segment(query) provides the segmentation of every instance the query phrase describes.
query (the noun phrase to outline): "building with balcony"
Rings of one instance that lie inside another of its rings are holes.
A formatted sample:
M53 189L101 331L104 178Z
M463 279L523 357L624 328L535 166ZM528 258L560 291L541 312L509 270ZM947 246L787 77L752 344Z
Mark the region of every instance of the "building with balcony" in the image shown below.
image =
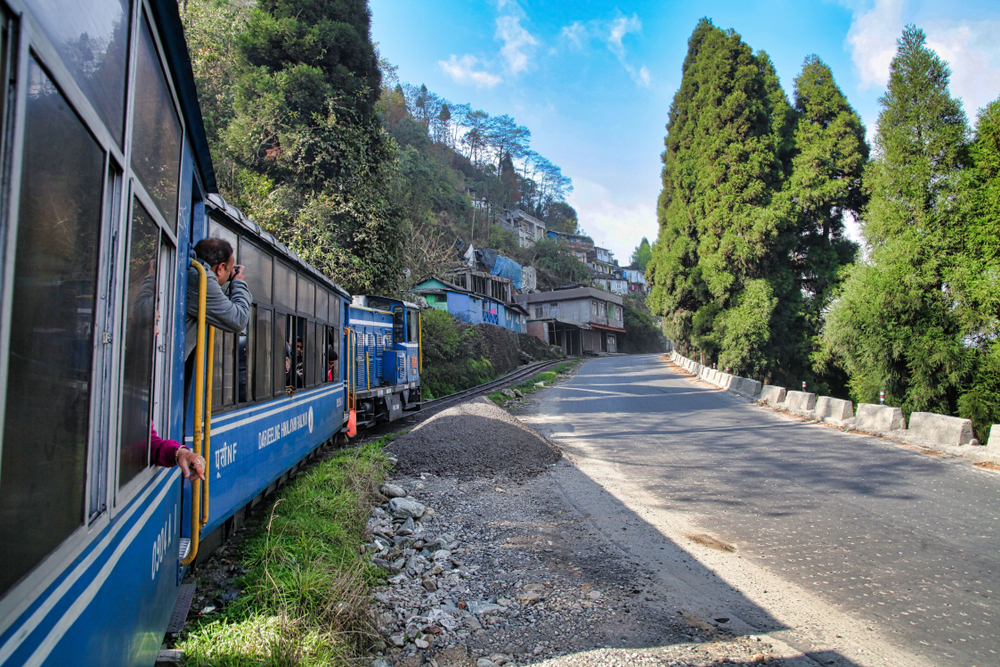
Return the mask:
M546 236L546 226L544 222L519 209L512 210L504 210L499 219L500 226L512 232L517 238L520 247L530 247Z
M527 310L527 332L548 344L561 346L566 353L572 355L610 353L617 352L618 336L625 333L621 297L586 285L576 284L550 291L516 295L517 302Z

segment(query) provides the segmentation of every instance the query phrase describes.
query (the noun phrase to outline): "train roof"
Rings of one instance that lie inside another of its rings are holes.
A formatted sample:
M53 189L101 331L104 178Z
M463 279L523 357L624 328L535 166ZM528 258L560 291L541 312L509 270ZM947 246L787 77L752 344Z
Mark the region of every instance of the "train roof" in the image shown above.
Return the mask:
M351 299L351 295L312 265L299 258L297 254L280 242L272 235L262 229L259 225L248 218L237 208L225 201L223 197L216 193L210 193L206 199L206 207L210 212L215 211L225 216L231 223L252 235L275 254L295 264L299 269L303 269L317 280L346 298Z
M217 184L194 79L193 71L176 0L149 0L154 17L154 22L163 45L163 51L185 121L185 125L191 140L191 149L205 189L209 192L217 192Z

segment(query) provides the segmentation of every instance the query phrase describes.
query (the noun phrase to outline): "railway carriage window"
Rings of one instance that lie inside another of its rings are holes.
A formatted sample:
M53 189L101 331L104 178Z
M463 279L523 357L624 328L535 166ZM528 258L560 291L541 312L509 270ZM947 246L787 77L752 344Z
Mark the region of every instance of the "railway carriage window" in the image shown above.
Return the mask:
M298 299L297 310L301 315L313 316L315 308L315 285L307 278L303 275L298 275Z
M107 127L116 143L121 147L124 127L125 87L130 15L129 0L97 0L84 3L77 0L50 0L32 3L32 12L68 67L78 85Z
M305 388L307 370L306 355L309 349L308 344L306 319L298 317L290 317L290 322L292 326L290 338L290 347L292 355L289 384L297 389Z
M330 296L327 291L317 286L316 293L317 296L316 301L315 315L318 320L323 321L329 321L329 304Z
M237 348L236 352L237 358L236 365L237 397L237 402L241 404L248 402L248 381L251 371L248 365L250 357L248 353L250 343L250 331L253 326L253 320L251 320L246 331L242 332L237 335Z
M291 346L288 339L288 321L290 317L276 312L274 327L272 394L278 395L284 392L289 383L292 366L292 357Z
M259 400L272 396L271 376L272 365L272 311L257 309L255 334L255 357L253 373L254 381L254 398Z
M235 354L236 334L230 332L217 332L216 336L219 337L221 333L224 340L223 349L222 367L223 405L228 406L235 404L235 393L234 370Z
M294 311L296 307L296 275L294 271L279 261L275 261L274 266L274 304L290 311Z
M104 175L104 154L36 61L29 59L22 174L11 304L12 312L17 313L10 326L8 385L0 478L0 542L3 546L3 566L0 570L0 595L14 584L83 523L87 444L90 421L93 327Z
M255 303L266 304L272 304L272 258L257 247L244 241L241 245L241 262L245 267L246 281Z
M303 352L304 358L306 365L306 382L307 386L314 386L317 382L317 358L313 348L320 349L316 335L316 322L309 321L306 327L307 334L306 339L307 344Z
M142 16L137 43L137 48L132 140L132 167L171 228L176 232L177 214L177 195L180 163L181 127L145 16Z
M125 340L122 364L120 451L118 486L122 487L149 465L149 446L154 335L156 311L157 272L160 230L137 200L133 200L132 224L128 260L128 285L125 305Z
M239 236L210 217L209 224L209 236L223 239L230 243L233 249L236 264L241 264L239 242Z

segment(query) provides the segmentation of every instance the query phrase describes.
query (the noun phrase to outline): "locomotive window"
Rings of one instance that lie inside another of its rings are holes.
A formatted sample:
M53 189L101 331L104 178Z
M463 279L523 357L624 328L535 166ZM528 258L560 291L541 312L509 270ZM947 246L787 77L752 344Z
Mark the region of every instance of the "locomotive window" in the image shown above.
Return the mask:
M280 261L274 261L274 301L275 305L289 310L294 311L296 307L296 276L295 272Z
M222 407L224 399L223 398L224 350L224 338L222 330L216 330L214 341L212 379L212 404L213 410Z
M308 316L313 316L315 308L315 285L305 275L298 275L298 297L297 310L300 314Z
M258 401L271 396L272 392L271 380L272 360L272 311L257 309L255 334L254 396Z
M129 0L100 0L84 3L73 0L50 0L32 4L32 12L70 70L75 80L109 130L116 143L121 147L124 122L125 90L129 17Z
M393 309L393 335L394 339L400 342L405 342L405 333L404 310L402 306L395 306Z
M407 309L408 331L408 337L407 342L412 343L417 343L419 338L418 313L415 309Z
M12 293L10 334L4 442L0 472L0 541L4 546L4 565L0 570L0 595L6 591L76 529L84 518L85 467L90 414L92 334L104 174L102 151L36 61L29 59L25 116L23 164Z
M128 260L128 291L125 297L125 341L123 359L122 395L119 474L118 485L122 487L149 465L150 403L152 380L153 345L156 313L156 281L159 229L138 201L133 199L132 227Z
M249 347L252 343L250 337L253 326L253 320L251 320L246 331L237 335L236 364L237 402L241 404L245 403L249 400L248 389L248 379L251 373Z
M177 213L177 188L180 164L181 128L147 22L143 15L137 42L136 73L136 88L134 97L132 151L132 167L171 228L176 231Z
M252 244L244 241L241 245L241 255L240 262L244 265L246 281L255 303L268 304L272 303L272 258L264 252Z
M317 287L316 292L316 301L315 314L316 318L322 321L328 321L329 317L329 304L330 296L328 292L320 287Z

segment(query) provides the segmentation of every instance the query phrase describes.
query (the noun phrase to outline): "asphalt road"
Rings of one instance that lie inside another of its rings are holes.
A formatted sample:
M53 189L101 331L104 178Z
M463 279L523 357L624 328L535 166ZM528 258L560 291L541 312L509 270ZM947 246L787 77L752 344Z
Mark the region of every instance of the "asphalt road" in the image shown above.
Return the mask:
M976 468L965 460L930 456L890 442L796 421L684 376L655 355L601 358L584 364L574 378L553 388L542 402L535 422L551 425L543 430L570 454L607 464L632 486L657 499L657 506L686 520L717 540L735 546L744 563L803 590L928 665L1000 665L1000 474ZM753 597L768 617L759 590Z

